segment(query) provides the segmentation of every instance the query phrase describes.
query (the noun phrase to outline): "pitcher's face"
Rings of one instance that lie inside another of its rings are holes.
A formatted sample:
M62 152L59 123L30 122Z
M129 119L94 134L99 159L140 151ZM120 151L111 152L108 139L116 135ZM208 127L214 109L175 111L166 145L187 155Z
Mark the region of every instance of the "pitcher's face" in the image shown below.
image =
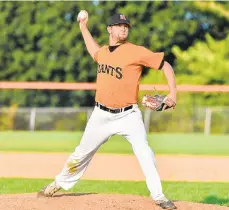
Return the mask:
M113 25L108 27L108 29L107 29L112 39L113 40L119 42L123 42L127 40L129 32L129 26L126 24L116 24L118 25Z

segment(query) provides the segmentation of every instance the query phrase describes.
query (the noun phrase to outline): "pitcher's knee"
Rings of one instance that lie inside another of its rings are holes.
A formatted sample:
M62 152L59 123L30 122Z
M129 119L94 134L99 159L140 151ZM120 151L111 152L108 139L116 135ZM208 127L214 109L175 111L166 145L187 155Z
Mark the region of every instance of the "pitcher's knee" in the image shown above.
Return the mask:
M80 145L76 147L75 150L73 154L74 155L78 157L82 157L86 156L92 152L92 150L88 148L83 147L83 146Z

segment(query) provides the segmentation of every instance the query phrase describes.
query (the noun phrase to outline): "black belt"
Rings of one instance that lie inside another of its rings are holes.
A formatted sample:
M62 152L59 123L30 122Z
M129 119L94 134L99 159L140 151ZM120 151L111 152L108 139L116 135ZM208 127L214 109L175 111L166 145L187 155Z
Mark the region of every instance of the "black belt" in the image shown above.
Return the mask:
M126 111L133 108L133 105L128 106L123 108L111 109L98 103L99 102L95 102L95 105L101 109L108 112L113 113L118 113Z

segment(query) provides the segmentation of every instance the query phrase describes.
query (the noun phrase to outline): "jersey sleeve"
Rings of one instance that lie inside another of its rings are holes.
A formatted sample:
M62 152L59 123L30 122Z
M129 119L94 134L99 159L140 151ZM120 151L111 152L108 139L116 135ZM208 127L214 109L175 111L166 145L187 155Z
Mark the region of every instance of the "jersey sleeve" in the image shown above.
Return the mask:
M153 52L142 46L141 46L138 52L138 53L140 56L139 64L144 66L156 69L160 69L164 60L164 52Z

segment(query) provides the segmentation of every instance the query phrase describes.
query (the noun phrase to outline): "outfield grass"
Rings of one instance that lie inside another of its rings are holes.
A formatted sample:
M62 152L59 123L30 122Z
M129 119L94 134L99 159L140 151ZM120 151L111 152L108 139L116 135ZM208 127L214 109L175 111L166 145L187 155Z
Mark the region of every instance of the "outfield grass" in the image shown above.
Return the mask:
M229 156L229 136L224 135L212 136L206 136L202 134L160 134L149 134L148 137L149 144L156 154L182 154L205 155L216 155ZM76 132L0 132L0 151L29 152L72 152L79 143L82 133ZM109 141L100 148L98 152L103 153L111 153L128 154L132 154L132 150L130 145L123 137L119 136L113 136Z
M163 188L165 193L170 199L175 200L189 201L196 202L229 206L229 183L215 183L181 182L162 182ZM67 192L82 193L110 193L127 194L142 195L149 196L149 193L144 182L105 181L93 181L82 180ZM47 184L52 180L44 179L26 179L0 178L0 194L19 193L30 193L39 191L43 186Z

